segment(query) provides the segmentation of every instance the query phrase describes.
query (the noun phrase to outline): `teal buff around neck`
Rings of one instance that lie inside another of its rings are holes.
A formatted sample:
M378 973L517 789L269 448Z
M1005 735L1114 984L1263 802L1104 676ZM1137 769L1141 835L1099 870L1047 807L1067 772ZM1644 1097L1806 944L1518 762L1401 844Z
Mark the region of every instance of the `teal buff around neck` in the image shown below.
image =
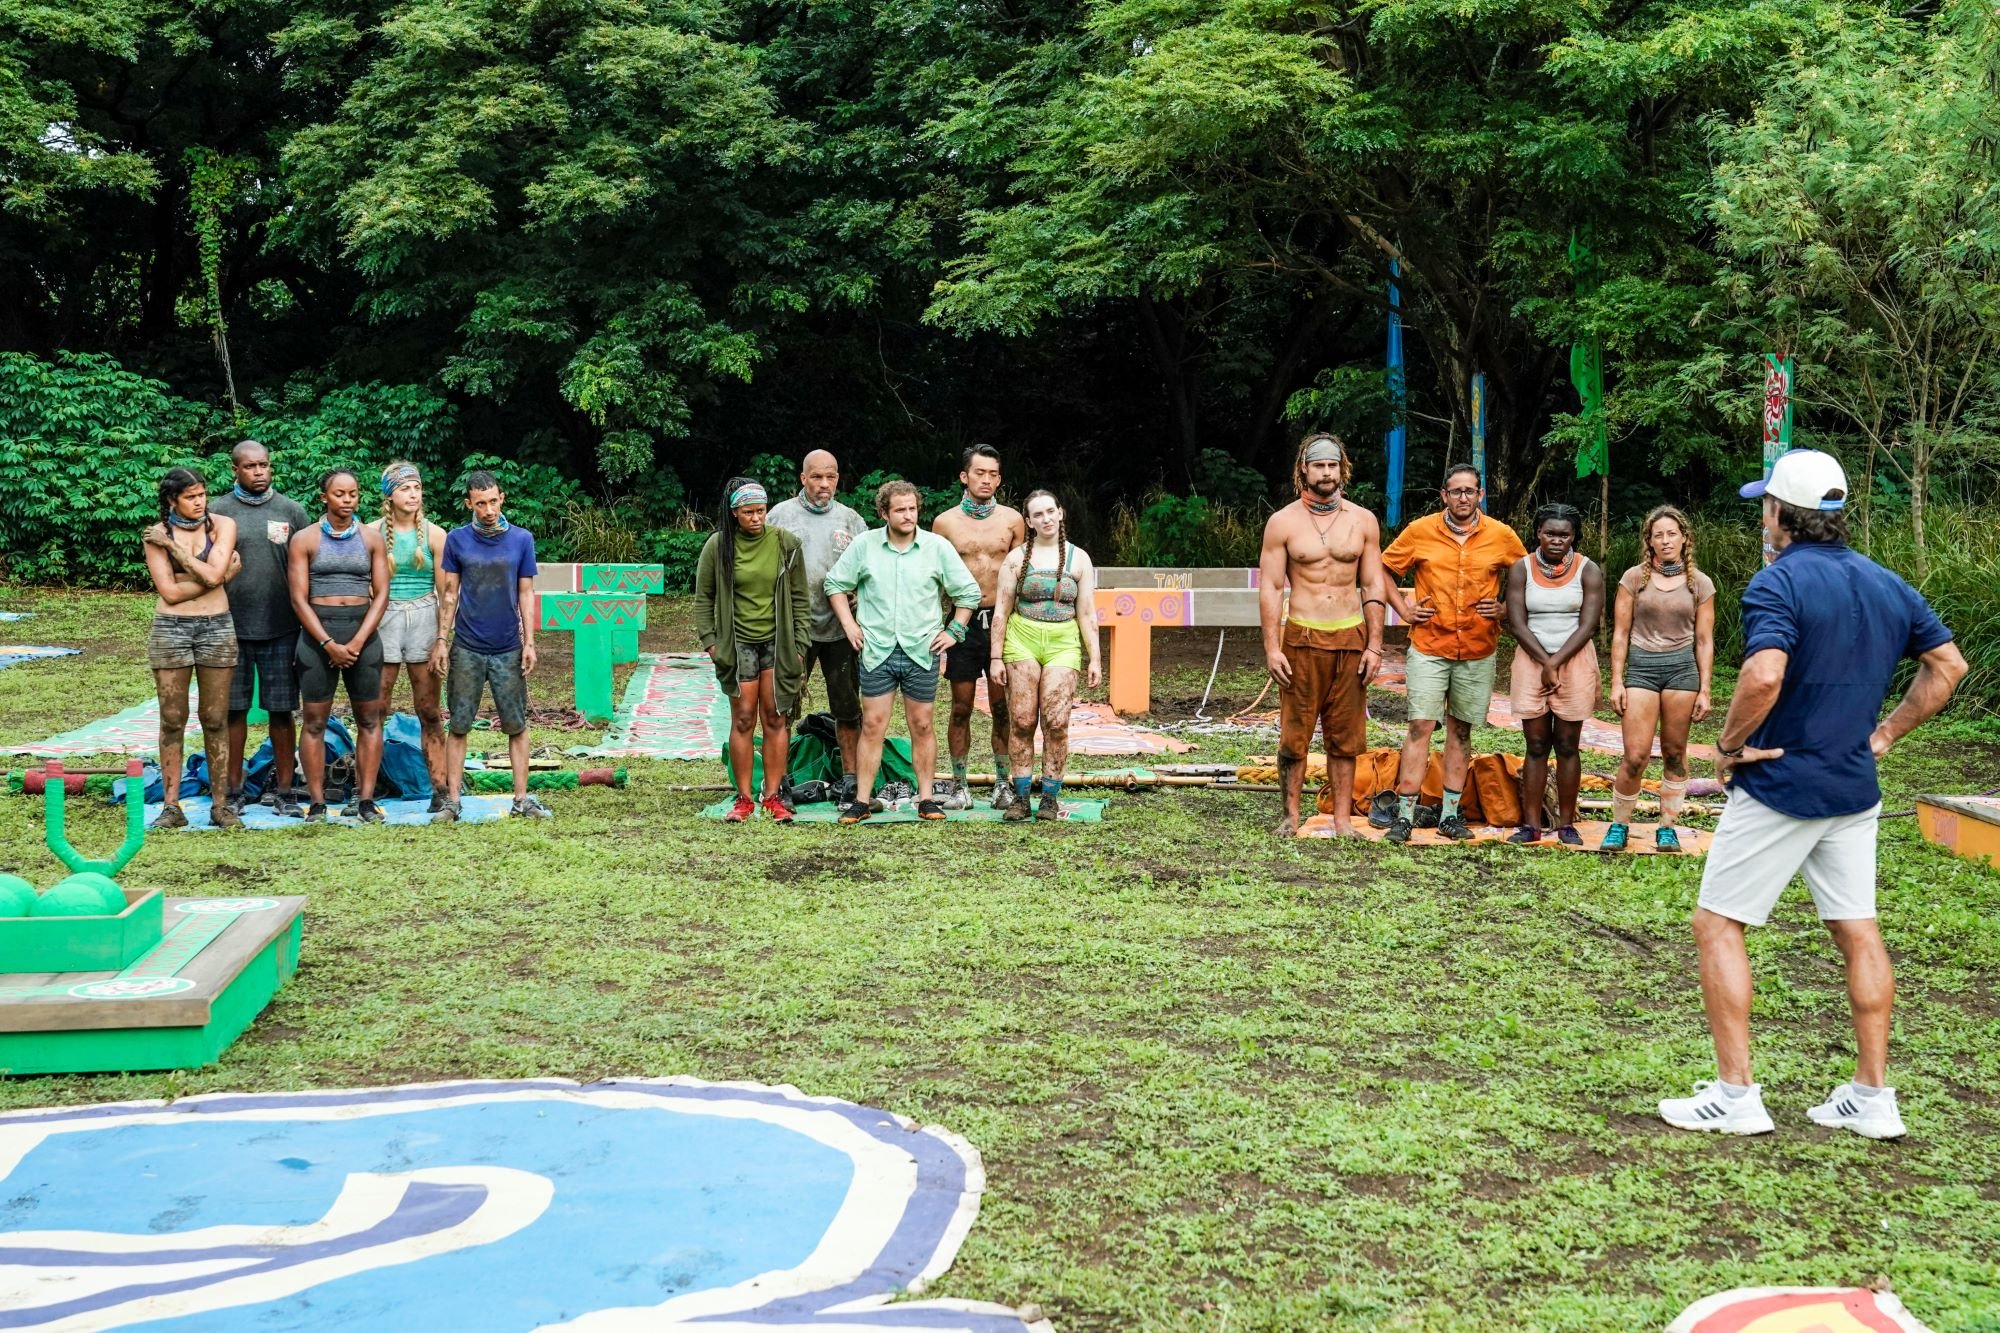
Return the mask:
M802 489L797 498L800 504L806 511L815 515L824 515L830 512L834 502L831 496L825 504L815 504Z
M168 521L172 526L185 530L192 530L200 527L205 523L205 518L197 518L193 519L183 518L177 511L169 510L167 517Z
M985 519L991 516L997 507L997 500L991 499L982 504L973 500L968 492L962 495L960 508L963 512L976 519Z
M491 526L474 517L471 526L477 536L489 540L496 540L512 526L502 513Z
M262 492L249 492L238 482L233 489L233 494L237 500L247 505L260 506L268 502L275 493L274 487L266 487Z
M328 517L323 515L320 525L322 531L325 536L334 540L343 541L349 540L355 537L360 533L362 526L358 520L350 516L349 525L343 530L335 530L331 525Z

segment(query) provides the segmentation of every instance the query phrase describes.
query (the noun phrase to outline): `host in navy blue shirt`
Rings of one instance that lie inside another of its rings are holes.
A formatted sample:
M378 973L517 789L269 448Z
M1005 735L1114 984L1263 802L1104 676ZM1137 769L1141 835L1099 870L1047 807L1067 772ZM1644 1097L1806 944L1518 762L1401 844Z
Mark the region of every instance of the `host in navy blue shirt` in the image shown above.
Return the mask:
M1729 797L1707 860L1694 922L1704 1001L1717 1056L1718 1080L1697 1085L1694 1096L1661 1100L1660 1115L1678 1128L1746 1134L1768 1133L1776 1128L1751 1077L1748 1022L1752 989L1744 927L1763 924L1794 874L1801 874L1845 961L1857 1053L1855 1076L1806 1113L1813 1122L1881 1140L1905 1133L1894 1090L1884 1083L1894 981L1876 921L1876 838L1881 800L1875 762L1903 736L1944 706L1967 669L1949 631L1909 583L1848 547L1844 513L1848 484L1838 461L1824 453L1797 449L1777 459L1769 479L1743 487L1745 498L1762 498L1766 542L1777 554L1752 580L1743 597L1745 658L1718 745L1718 772L1730 781ZM1902 700L1885 719L1880 712L1901 661L1920 664Z

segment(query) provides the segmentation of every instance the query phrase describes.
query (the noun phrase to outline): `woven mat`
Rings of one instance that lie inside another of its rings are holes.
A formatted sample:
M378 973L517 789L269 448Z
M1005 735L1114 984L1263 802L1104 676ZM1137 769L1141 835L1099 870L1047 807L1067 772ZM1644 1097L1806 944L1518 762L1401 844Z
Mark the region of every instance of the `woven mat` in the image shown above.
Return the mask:
M158 701L155 696L110 716L38 742L0 747L0 753L59 758L93 754L121 752L144 757L156 755L159 723ZM200 729L192 708L188 730L192 735Z
M1543 830L1542 842L1527 845L1522 849L1541 848L1569 851L1601 851L1600 844L1610 824L1606 821L1579 821L1576 827L1584 840L1583 847L1573 847L1556 840L1551 830ZM1659 852L1654 843L1655 825L1632 823L1624 855L1674 855ZM1676 829L1681 845L1680 855L1705 856L1713 839L1710 832L1681 826ZM1326 839L1334 837L1332 816L1316 813L1302 822L1297 837ZM1407 846L1414 848L1466 845L1441 836L1435 829L1423 828L1415 830ZM1473 826L1471 843L1505 843L1517 827ZM1370 825L1365 816L1356 816L1351 820L1353 831L1369 841L1385 842L1387 831Z
M717 684L711 660L704 654L641 654L601 744L569 749L568 754L587 757L636 757L669 760L716 761L727 739L730 717L728 700Z
M1065 797L1059 799L1064 821L1099 823L1104 821L1105 799L1076 799ZM837 823L839 806L831 802L799 805L796 809L796 820L802 823ZM968 809L946 811L946 822L1002 822L1003 813L982 802ZM913 810L894 810L872 815L861 823L873 825L922 822ZM704 808L700 813L702 818L721 820L729 812L734 800L733 796ZM755 818L764 819L761 809Z

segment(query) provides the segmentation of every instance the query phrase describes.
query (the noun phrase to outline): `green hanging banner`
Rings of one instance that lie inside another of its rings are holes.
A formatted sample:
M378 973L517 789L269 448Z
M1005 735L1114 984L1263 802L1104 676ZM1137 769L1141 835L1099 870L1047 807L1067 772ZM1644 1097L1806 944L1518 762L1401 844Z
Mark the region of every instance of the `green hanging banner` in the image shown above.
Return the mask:
M1768 480L1777 458L1792 447L1793 421L1792 393L1794 380L1794 362L1789 358L1781 358L1774 354L1765 354L1764 359L1766 373L1763 418L1763 476Z
M1571 350L1571 379L1580 399L1587 435L1577 454L1577 477L1609 474L1608 430L1603 408L1603 354L1601 338L1593 334L1587 340L1574 343ZM1578 235L1573 233L1569 248L1569 257L1576 275L1576 289L1579 297L1595 292L1600 282L1596 257Z

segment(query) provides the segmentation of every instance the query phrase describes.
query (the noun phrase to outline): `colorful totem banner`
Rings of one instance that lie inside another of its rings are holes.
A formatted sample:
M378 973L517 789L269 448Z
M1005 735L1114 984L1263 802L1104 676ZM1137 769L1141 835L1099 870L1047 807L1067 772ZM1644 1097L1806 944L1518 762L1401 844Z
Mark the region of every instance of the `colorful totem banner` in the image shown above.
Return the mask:
M1577 455L1577 476L1608 475L1609 465L1608 433L1603 404L1603 354L1601 338L1593 334L1586 340L1573 344L1571 355L1571 379L1580 397L1582 415L1588 434ZM1596 257L1579 235L1573 234L1569 249L1569 256L1576 275L1576 291L1580 297L1596 291L1600 279Z
M1764 358L1765 378L1763 414L1763 470L1766 480L1770 476L1776 459L1792 447L1794 362L1789 358L1781 358L1774 354L1766 354Z
M1473 466L1477 469L1482 491L1486 490L1488 481L1487 460L1488 412L1486 378L1483 372L1476 372L1471 376L1469 412ZM1486 499L1482 498L1481 509L1486 509Z
M1388 304L1386 382L1392 421L1385 435L1386 467L1384 483L1387 521L1390 528L1399 527L1406 455L1404 350L1400 316L1399 263L1392 258L1387 292Z

